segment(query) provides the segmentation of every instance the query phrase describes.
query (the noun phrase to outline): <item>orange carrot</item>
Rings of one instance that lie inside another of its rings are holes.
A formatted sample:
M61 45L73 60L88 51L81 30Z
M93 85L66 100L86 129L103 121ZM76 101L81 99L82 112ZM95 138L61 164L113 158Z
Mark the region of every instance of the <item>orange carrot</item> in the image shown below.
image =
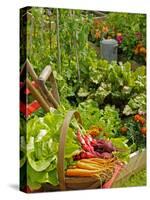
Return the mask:
M93 176L97 174L98 174L99 170L93 170L81 169L78 168L74 169L67 169L66 174L68 176L77 176L84 177Z

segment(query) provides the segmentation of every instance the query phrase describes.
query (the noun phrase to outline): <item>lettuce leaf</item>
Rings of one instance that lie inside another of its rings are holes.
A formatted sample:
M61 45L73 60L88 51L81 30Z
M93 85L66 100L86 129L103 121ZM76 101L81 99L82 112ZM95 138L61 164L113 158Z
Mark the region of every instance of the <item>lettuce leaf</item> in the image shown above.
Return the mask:
M27 164L28 168L27 170L28 182L30 188L31 186L31 189L37 189L43 183L49 183L55 186L58 185L57 165L58 145L59 143L60 129L64 120L65 112L59 112L58 110L53 112L48 113L43 117L41 118L36 116L28 121L27 126ZM80 147L75 138L75 133L77 126L76 128L73 124L73 122L68 130L68 131L66 139L65 150L65 154L64 159L70 160L70 162L72 161L72 157L78 150L79 152Z

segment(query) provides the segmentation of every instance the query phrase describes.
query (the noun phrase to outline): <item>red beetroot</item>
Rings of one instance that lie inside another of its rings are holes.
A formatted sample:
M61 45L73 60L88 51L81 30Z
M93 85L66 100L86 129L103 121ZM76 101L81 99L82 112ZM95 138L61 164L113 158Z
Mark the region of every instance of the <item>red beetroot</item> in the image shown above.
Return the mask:
M80 160L80 159L79 155L74 155L73 158L74 161L79 160Z
M104 149L105 151L111 153L111 152L116 150L115 149L113 146L111 141L107 141L105 146Z
M112 158L112 153L104 152L102 153L96 152L97 157L105 159L108 159Z
M102 153L101 154L102 157L100 158L108 159L112 158L112 153L104 152Z
M97 145L94 145L94 150L100 152L105 152L112 153L110 152L115 151L115 147L113 146L111 141L108 141L106 140L101 139L97 141Z
M96 156L89 152L82 152L80 153L81 159L89 158L93 158L96 157Z
M89 152L86 152L86 158L92 158L96 157L96 156Z
M96 156L89 152L83 152L85 151L81 152L80 154L74 156L73 158L74 160L78 160L83 159L92 158L96 157Z

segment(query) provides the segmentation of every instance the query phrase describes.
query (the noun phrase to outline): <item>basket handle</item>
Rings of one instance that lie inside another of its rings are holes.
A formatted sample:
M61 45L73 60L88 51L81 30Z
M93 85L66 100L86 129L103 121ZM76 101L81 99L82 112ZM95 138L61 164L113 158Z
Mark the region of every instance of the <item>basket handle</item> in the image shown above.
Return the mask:
M75 117L79 124L82 125L82 121L80 115L80 113L74 110L72 110L67 113L63 122L63 124L60 131L60 135L58 151L58 162L57 166L58 174L58 179L60 184L60 188L61 190L65 190L66 188L65 184L65 180L64 163L65 146L67 132L69 127L69 125L73 117Z

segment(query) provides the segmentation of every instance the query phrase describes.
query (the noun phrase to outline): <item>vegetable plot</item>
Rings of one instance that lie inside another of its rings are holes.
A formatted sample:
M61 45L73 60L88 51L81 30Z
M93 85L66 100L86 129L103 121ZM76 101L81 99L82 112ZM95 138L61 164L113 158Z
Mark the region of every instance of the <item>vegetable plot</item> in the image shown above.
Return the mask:
M75 189L96 188L106 186L108 181L114 178L116 166L123 167L130 161L130 155L134 152L142 149L146 149L147 128L146 123L146 65L146 60L145 16L136 14L132 19L132 15L123 13L105 13L104 20L98 21L96 12L86 11L59 9L37 8L28 8L26 13L27 19L25 26L27 31L27 51L24 49L25 45L21 44L21 50L22 60L27 55L27 57L33 65L35 72L40 75L45 65L50 65L57 83L60 96L60 104L57 110L53 108L47 113L41 108L25 119L20 121L20 153L21 189L28 192L61 190L61 180L67 185L66 189ZM119 47L119 55L123 56L125 60L114 61L110 63L106 60L102 60L95 49L94 42L100 43L103 38L107 39L114 38L117 40ZM76 119L72 119L67 130L64 148L63 171L60 182L59 165L59 153L61 130L68 111L76 110L80 114L83 124L80 124ZM133 66L129 59L133 59L139 55L139 65ZM21 39L24 40L24 23L22 23ZM45 82L45 86L51 87L51 83ZM27 103L31 100L27 92ZM74 180L76 180L76 186L74 186ZM124 27L124 20L127 22ZM30 74L27 79L31 79ZM51 101L47 107L51 106Z

